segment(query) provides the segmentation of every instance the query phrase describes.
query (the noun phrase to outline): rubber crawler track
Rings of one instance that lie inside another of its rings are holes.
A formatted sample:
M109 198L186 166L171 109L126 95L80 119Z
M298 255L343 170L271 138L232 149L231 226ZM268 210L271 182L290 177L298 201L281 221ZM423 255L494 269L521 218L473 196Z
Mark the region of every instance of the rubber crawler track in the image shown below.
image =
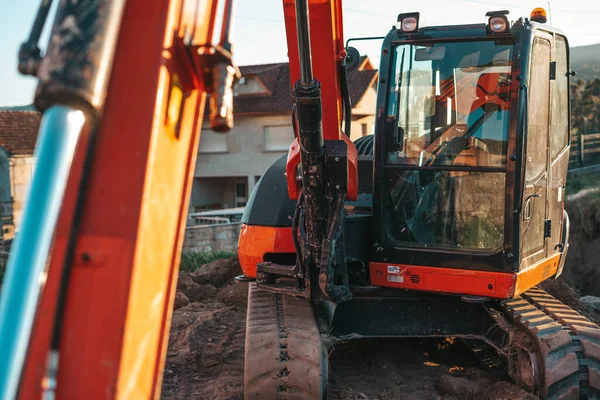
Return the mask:
M310 302L304 299L296 299L288 295L276 294L258 289L255 283L249 285L245 354L245 362L244 385L245 399L321 399L326 397L327 375L327 356L322 343L321 337Z
M520 328L529 332L538 345L538 356L541 364L539 393L543 399L566 399L583 400L600 399L600 327L539 288L533 288L519 297L503 303L504 311Z

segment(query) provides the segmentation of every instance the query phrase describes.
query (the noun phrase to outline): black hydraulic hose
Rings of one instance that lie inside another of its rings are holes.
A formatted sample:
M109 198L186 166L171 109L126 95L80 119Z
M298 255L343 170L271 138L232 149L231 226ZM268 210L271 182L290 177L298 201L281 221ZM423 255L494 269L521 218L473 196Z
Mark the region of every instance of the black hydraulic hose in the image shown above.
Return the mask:
M342 101L341 106L341 111L343 118L344 121L340 121L340 130L344 130L345 129L344 125L345 121L346 110L345 103L346 102ZM341 87L343 87L343 85L340 80L340 91L341 89L342 91Z
M293 236L293 240L298 264L300 268L300 272L304 275L306 271L304 270L304 266L302 258L302 254L300 244L298 237L298 228L300 216L301 208L303 203L304 197L303 193L301 193L297 201L294 215L292 223Z
M328 240L332 241L339 226L340 222L340 217L343 211L344 200L345 198L345 193L339 193L336 197L336 202L332 219L330 225L329 224Z
M347 75L347 71L345 62L343 62L340 67L340 78L341 92L343 100L343 108L345 120L344 123L344 131L347 136L350 137L351 133L352 105L349 90Z
M95 118L90 129L82 169L81 177L78 185L76 201L69 235L59 283L59 287L57 299L56 308L54 312L50 346L46 367L43 390L52 392L56 389L53 388L58 372L60 360L60 343L64 334L63 329L67 298L73 267L75 260L76 244L82 220L85 202L85 195L89 182L91 176L94 151L96 146L99 123L98 119ZM86 254L83 254L83 262L87 261Z
M39 67L40 57L39 41L42 33L52 4L52 0L42 0L37 12L34 23L27 41L21 45L19 52L19 56L18 71L24 74L36 76Z
M294 103L292 107L292 125L294 136L296 139L297 137L299 141L297 129L298 128L297 123L298 123L297 120L296 103Z

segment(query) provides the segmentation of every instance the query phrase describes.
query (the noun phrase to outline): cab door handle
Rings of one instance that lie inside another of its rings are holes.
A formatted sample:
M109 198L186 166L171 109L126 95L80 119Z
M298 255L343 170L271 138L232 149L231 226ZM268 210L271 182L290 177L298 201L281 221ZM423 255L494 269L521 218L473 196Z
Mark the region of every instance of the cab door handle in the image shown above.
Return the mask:
M531 219L531 198L539 198L542 196L539 194L534 194L531 194L525 198L524 216L524 220L526 221Z

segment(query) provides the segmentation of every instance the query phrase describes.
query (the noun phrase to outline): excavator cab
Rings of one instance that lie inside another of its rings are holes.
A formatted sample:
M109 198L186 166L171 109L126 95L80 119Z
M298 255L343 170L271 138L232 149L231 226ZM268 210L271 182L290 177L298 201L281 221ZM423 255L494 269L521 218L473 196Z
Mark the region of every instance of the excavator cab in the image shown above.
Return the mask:
M333 264L337 281L349 287L373 286L499 299L512 298L546 279L560 275L567 249L568 217L564 209L564 194L569 152L569 67L567 38L560 31L544 23L541 15L509 23L507 10L488 13L484 24L432 27L419 27L419 13L399 14L397 25L386 35L382 46L374 135L358 138L358 200L345 199L344 232ZM298 269L283 273L282 265L293 266L301 252L291 230L298 205L285 191L285 179L290 180L289 158L283 157L267 171L252 193L244 215L239 254L245 276L255 278L258 270L264 285L287 280L280 277L297 275ZM356 58L356 49L348 49L348 54Z
M418 28L419 13L399 14L397 29L387 35L383 45L377 109L382 111L377 117L375 138L373 212L374 240L379 245L373 256L370 271L371 283L380 286L501 298L512 297L550 277L560 275L567 245L564 239L568 222L563 203L569 151L569 71L567 38L561 32L538 21L521 19L510 25L505 11L487 13L487 24L446 27ZM495 279L495 273L513 273L514 280ZM411 269L412 280L390 271L403 271Z

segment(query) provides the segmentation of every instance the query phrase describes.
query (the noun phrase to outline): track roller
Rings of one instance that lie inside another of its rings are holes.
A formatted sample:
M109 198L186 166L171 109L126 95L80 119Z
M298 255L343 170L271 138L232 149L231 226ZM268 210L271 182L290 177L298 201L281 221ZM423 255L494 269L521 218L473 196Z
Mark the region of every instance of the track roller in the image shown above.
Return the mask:
M526 335L517 341L513 333L513 341L521 343L520 347L513 347L512 356L509 360L509 371L516 382L522 386L534 391L544 399L570 399L583 400L600 399L600 327L539 288L533 288L517 298L504 302L502 306L506 316L516 324L519 333Z

